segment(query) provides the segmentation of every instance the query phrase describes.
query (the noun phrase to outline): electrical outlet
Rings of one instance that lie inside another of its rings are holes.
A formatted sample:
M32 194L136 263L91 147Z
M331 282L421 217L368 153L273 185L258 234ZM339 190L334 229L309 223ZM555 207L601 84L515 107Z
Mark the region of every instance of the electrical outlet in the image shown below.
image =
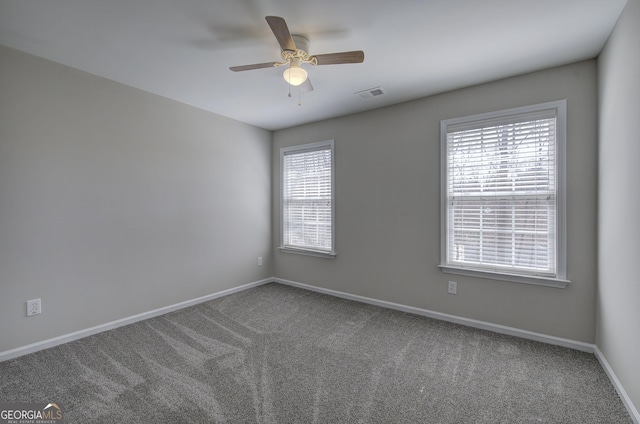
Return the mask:
M457 282L453 281L449 281L448 284L448 293L451 294L457 294Z
M41 314L42 310L41 309L41 299L39 298L37 299L29 300L26 302L27 306L27 316L31 316L39 314Z
M257 265L260 266L262 266L263 262L263 258L262 257L258 257L257 261Z

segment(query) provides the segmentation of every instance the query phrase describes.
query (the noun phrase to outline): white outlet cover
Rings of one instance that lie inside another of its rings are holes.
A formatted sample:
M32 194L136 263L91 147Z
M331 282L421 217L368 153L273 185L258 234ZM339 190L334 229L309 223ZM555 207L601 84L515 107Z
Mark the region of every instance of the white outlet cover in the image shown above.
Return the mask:
M41 314L41 299L33 299L27 301L27 316L31 316L39 314Z

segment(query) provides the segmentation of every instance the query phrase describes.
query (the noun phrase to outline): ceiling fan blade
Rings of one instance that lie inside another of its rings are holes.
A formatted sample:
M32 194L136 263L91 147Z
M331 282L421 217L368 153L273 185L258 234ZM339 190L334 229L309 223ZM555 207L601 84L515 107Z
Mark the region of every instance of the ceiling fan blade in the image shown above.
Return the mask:
M364 60L364 52L360 50L358 51L352 51L346 52L325 54L315 55L310 58L312 60L315 58L316 65L346 64L344 63L362 63Z
M251 70L258 69L273 67L276 65L276 62L266 62L268 63L253 64L249 65L235 66L229 68L230 70L235 72Z
M283 51L289 51L296 52L296 46L290 32L284 19L280 17L274 16L266 16L265 20L266 19L271 29L275 36Z
M309 78L307 78L304 83L300 85L300 90L303 92L310 92L314 90L314 89Z

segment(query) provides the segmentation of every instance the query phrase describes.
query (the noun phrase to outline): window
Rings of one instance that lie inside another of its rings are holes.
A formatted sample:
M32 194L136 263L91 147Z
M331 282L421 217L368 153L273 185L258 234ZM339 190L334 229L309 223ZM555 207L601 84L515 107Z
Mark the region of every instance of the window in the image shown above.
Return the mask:
M565 262L564 159L566 101L560 101L491 113L441 121L442 163L442 230L441 269L446 272L566 288Z
M281 246L281 250L289 252L331 257L335 256L334 235L334 167L333 140L291 147L281 149Z

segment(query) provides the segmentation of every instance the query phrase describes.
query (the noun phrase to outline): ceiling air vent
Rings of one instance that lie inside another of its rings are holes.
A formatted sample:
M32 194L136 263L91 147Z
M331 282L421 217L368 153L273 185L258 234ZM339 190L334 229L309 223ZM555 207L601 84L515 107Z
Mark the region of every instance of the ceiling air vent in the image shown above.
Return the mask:
M358 92L354 93L357 95L361 98L365 99L382 95L386 93L382 87L374 87L376 88L372 88Z

